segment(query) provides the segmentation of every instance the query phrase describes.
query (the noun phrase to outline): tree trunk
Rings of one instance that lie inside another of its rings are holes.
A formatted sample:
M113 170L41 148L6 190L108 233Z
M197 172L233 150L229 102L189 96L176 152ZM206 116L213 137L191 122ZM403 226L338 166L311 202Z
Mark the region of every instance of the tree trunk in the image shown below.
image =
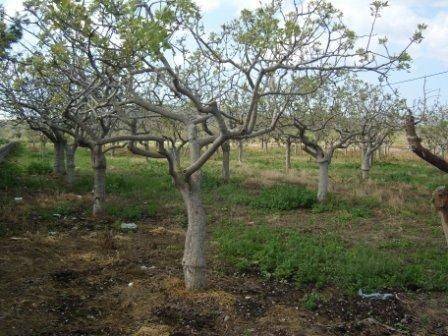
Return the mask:
M186 234L183 261L184 278L186 287L189 290L196 290L204 288L206 284L205 273L206 264L205 259L205 239L206 215L200 195L200 185L189 185L181 191L187 209L188 219L188 226ZM193 183L197 184L198 182Z
M76 169L75 160L75 155L77 148L77 144L73 144L71 145L67 145L66 148L66 181L69 186L72 186L75 180L75 167Z
M329 171L329 161L323 160L318 162L319 168L318 190L317 197L318 202L324 203L327 199L328 192L329 178L328 169Z
M206 280L205 271L206 267L205 254L205 244L206 216L200 193L201 189L202 174L200 169L191 175L186 181L179 181L175 184L180 190L187 209L188 221L188 226L186 234L184 252L182 263L183 265L185 285L188 290L196 290L204 288L206 284ZM201 149L199 144L197 126L190 125L189 130L190 156L191 162L195 162L200 156Z
M441 158L431 153L431 151L424 147L421 143L421 139L417 136L415 126L415 121L413 115L408 115L406 121L406 126L405 128L408 142L411 149L416 155L445 173L448 173L448 162Z
M65 175L66 171L65 162L65 151L66 143L62 141L58 141L60 142L54 142L54 172L59 176L61 176Z
M243 142L242 140L238 140L238 161L241 162L243 161Z
M287 139L286 144L286 155L285 159L286 171L287 173L291 168L291 140L289 139Z
M102 150L102 145L97 145L92 148L91 153L92 167L94 171L94 177L93 200L93 215L96 216L100 215L104 213L104 204L106 196L106 166L106 158Z
M362 158L361 171L362 179L367 179L369 178L369 174L373 161L373 153L370 149L366 148L368 149L363 149L362 154Z
M223 156L222 157L222 178L225 183L228 183L230 179L230 146L229 142L225 142L221 147Z
M434 204L436 209L439 213L441 218L443 231L444 233L447 245L448 247L448 189L444 186L440 186L442 187L438 187L434 193L434 198L433 196Z

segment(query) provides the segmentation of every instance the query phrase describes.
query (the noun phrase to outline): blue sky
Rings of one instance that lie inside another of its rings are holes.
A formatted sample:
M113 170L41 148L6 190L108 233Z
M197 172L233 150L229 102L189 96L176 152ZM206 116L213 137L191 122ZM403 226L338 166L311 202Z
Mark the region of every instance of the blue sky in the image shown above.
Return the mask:
M389 0L389 7L384 10L382 16L378 21L376 31L379 36L388 36L389 40L397 50L406 44L409 38L413 33L418 23L426 23L428 26L423 43L414 47L410 51L414 61L409 72L404 71L399 73L395 73L390 76L390 82L394 82L427 75L448 70L448 0ZM207 31L218 29L220 25L236 17L241 9L246 8L252 9L260 5L260 0L195 0L202 10ZM344 12L344 20L348 26L359 34L364 34L369 31L371 20L369 6L371 0L330 0L334 5ZM422 95L423 79L395 86L411 105L414 100ZM436 90L435 94L440 91L440 98L442 102L448 103L448 74L427 79L427 90ZM0 0L10 14L21 9L22 1L14 0ZM370 76L371 80L375 81L375 76ZM287 2L293 0L283 0Z

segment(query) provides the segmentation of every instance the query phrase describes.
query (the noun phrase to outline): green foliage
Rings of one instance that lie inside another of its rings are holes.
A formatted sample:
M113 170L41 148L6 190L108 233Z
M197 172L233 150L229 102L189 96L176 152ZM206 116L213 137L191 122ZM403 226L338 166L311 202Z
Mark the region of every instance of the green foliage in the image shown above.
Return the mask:
M155 216L157 212L157 208L156 204L152 203L148 205L139 205L118 203L110 203L106 205L106 212L108 215L121 220L130 220L134 221L142 219L146 217L151 217Z
M337 197L330 197L327 202L323 203L316 203L312 209L313 213L335 212L336 214L334 218L335 222L345 223L356 219L363 218L371 218L374 214L372 210L379 206L378 201L372 198L366 197L351 200L347 200Z
M16 164L12 162L8 161L4 161L6 162L0 163L0 189L10 188L18 186L20 183L21 171L20 167Z
M320 296L319 294L315 292L311 292L304 297L303 302L303 306L307 309L313 311L317 309L318 307L318 303L320 300Z
M283 184L279 184L271 187L266 187L262 189L259 195L255 197L250 201L250 205L256 208L261 208L273 210L291 210L301 208L311 208L316 201L316 197L315 193L310 191L303 187L300 187Z
M36 175L43 175L50 174L53 170L53 169L50 163L46 161L33 161L28 164L26 168L26 172L29 174Z
M377 290L395 288L422 288L430 290L448 290L446 275L448 271L448 253L441 251L424 249L412 252L406 251L398 251L392 254L384 250L379 250L363 244L347 245L339 238L330 235L320 236L306 235L290 229L270 228L265 226L251 227L238 225L223 227L215 232L215 236L222 258L235 266L239 270L246 271L254 268L259 270L264 276L282 279L294 280L299 286L311 285L320 287L331 285L350 291L355 291L360 288L372 290Z

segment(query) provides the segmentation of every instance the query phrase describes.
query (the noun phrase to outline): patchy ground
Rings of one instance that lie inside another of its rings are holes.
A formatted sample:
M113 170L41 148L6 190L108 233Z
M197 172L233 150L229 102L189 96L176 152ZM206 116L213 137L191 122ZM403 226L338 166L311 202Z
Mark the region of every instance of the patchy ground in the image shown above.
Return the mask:
M302 234L320 234L329 230L340 234L349 245L360 239L374 246L387 242L391 252L419 250L431 242L442 247L443 240L426 203L409 216L409 212L426 193L401 182L403 187L416 193L413 203L408 203L407 193L383 192L376 183L366 187L369 198L377 192L388 204L387 211L382 208L364 209L360 216L341 208L325 212L305 210L285 211L268 211L234 203L227 197L224 189L216 193L215 181L206 180L206 201L210 218L209 247L209 286L206 291L190 293L183 289L181 265L185 220L178 195L164 185L151 184L154 190L143 195L147 200L157 194L160 201L156 212L139 202L137 207L127 202L142 198L139 179L131 186L115 175L132 165L143 166L143 161L131 163L112 159L109 190L111 194L109 215L100 220L89 217L90 198L89 187L84 187L84 171L79 172L80 185L69 192L48 174L39 174L4 192L1 218L3 232L0 236L0 335L10 336L19 335L134 335L138 336L223 335L285 336L302 335L448 335L448 302L445 291L430 291L419 288L393 289L394 297L384 301L363 299L355 293L345 292L332 285L316 286L312 284L298 287L291 281L265 277L254 264L242 271L219 253L214 227L235 221L251 228L262 222L269 226L295 228ZM249 195L258 195L260 182L253 174L242 184ZM263 176L267 186L281 179L299 179L302 184L309 175L288 177L272 173ZM138 231L121 231L118 224L123 221L135 221L138 225ZM25 198L19 204L11 201L18 193ZM421 225L423 216L429 216L431 222L427 225ZM399 184L392 184L389 189L403 190ZM152 171L142 177L146 182L153 175ZM217 206L212 202L221 199L225 202ZM350 193L341 187L334 192ZM332 180L343 177L343 171ZM85 156L78 160L84 165Z

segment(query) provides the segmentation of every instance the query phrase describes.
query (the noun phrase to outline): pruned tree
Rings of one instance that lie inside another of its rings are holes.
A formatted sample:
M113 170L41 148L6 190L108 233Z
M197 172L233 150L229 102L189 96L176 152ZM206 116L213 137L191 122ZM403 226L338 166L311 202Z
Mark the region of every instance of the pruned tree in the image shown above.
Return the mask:
M354 142L359 133L359 129L353 126L353 120L356 116L355 111L349 102L350 92L347 86L339 86L335 84L328 84L320 89L311 96L307 96L299 100L293 105L291 113L292 121L287 127L293 126L296 130L295 134L290 131L289 136L297 139L301 141L303 150L308 154L314 158L319 168L317 198L318 202L325 202L327 199L329 184L329 167L331 163L335 152L339 149L345 148Z
M367 179L373 163L374 155L386 141L390 137L401 128L401 119L405 105L403 100L398 97L396 93L394 95L386 93L381 87L368 84L355 78L351 78L349 83L352 94L348 99L357 113L353 119L354 126L359 129L359 133L357 141L360 145L362 154L361 169L361 174L363 179Z
M117 1L93 1L89 4L72 1L48 1L34 0L29 2L28 9L35 19L42 45L46 46L46 54L68 85L67 93L77 98L62 116L84 131L81 142L91 150L93 167L95 171L95 209L101 209L106 164L104 154L106 144L128 141L130 150L136 154L166 160L175 186L182 195L188 213L188 225L182 262L186 287L190 289L202 289L205 285L206 256L205 252L206 216L201 197L201 169L219 148L230 141L243 141L266 134L273 130L298 96L308 96L341 71L374 71L385 76L389 70L407 68L410 58L406 51L409 46L421 40L422 25L405 48L397 54L390 54L385 40L380 41L385 47L381 59L375 57L382 52L370 50L372 34L368 35L367 47L359 48L357 36L343 24L340 12L327 2L294 3L291 11L282 1L274 1L253 11L244 10L239 18L223 26L221 31L206 36L196 5L185 0ZM186 140L189 155L186 159L176 154L177 143L168 139L173 130L173 125ZM297 114L294 124L299 131L307 118ZM373 6L375 15L385 4L376 1ZM142 119L152 119L152 127L144 129ZM139 143L149 141L153 145L146 148Z

